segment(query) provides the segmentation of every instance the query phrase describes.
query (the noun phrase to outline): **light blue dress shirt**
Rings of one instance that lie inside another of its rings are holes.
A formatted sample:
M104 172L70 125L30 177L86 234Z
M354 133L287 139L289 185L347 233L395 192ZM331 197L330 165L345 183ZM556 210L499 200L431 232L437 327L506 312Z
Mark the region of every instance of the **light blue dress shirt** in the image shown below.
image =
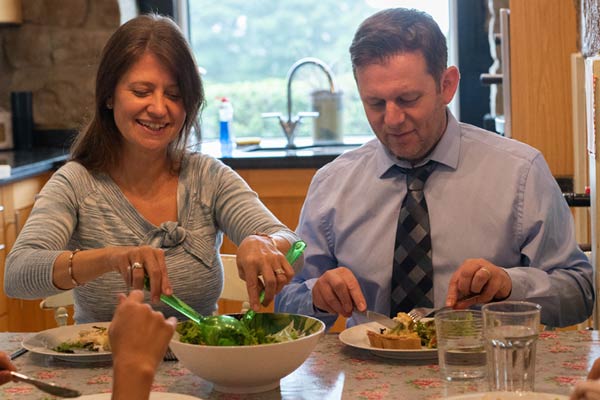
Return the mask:
M541 153L530 146L457 121L448 110L448 127L429 158L439 163L425 184L424 191L430 215L435 306L444 305L451 274L468 258L482 258L506 269L512 280L511 300L526 300L542 304L542 323L551 326L565 326L582 322L591 315L594 302L592 267L576 243L572 216L564 198ZM405 174L392 166L411 167L407 162L397 160L376 138L357 149L346 153L318 171L312 181L300 217L297 233L307 244L304 268L276 298L275 309L280 312L290 312L316 316L331 327L337 316L316 311L312 302L312 289L317 280L325 271L341 266L349 267L358 279L369 309L389 314L395 232L401 203L407 192ZM351 317L346 326L357 323Z

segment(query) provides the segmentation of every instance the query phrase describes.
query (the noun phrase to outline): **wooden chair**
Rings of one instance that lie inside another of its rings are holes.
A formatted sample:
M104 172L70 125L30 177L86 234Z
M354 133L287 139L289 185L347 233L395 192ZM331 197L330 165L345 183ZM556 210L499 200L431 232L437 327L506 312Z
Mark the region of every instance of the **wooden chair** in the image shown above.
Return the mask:
M219 313L230 313L245 312L250 308L249 303L249 299L245 282L239 277L236 261L236 256L232 254L221 254L221 258L224 270L224 286L220 297L219 306ZM241 310L238 305L241 303Z

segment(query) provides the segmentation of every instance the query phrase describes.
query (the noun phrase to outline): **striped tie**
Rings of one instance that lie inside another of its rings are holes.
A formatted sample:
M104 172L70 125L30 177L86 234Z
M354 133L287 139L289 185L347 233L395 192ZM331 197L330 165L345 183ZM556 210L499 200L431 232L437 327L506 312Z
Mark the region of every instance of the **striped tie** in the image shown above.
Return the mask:
M406 174L408 191L400 210L394 249L390 316L395 317L398 312L407 312L416 306L433 307L433 270L431 256L432 251L428 210L423 191L424 186L427 179L435 167L435 163L429 162L423 166L411 169L400 169Z

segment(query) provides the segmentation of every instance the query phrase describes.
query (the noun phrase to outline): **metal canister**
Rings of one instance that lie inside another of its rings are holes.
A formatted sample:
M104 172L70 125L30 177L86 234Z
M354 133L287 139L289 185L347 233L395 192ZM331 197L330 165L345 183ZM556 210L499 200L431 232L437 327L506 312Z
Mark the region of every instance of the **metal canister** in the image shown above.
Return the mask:
M312 106L313 110L319 112L319 116L314 119L313 132L313 141L317 143L343 142L342 117L342 92L339 91L333 92L326 90L318 90L311 93Z

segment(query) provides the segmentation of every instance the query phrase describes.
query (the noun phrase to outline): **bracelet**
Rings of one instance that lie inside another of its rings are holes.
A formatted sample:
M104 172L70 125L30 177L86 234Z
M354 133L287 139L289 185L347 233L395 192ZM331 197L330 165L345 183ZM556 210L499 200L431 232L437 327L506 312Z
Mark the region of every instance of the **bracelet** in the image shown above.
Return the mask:
M270 235L265 233L259 232L254 232L252 235L260 236L268 238L271 241L275 248L278 248L275 239Z
M69 257L68 262L68 271L71 281L75 287L80 286L79 282L74 278L73 273L73 258L76 253L80 251L80 249L75 249L77 250L72 251Z

